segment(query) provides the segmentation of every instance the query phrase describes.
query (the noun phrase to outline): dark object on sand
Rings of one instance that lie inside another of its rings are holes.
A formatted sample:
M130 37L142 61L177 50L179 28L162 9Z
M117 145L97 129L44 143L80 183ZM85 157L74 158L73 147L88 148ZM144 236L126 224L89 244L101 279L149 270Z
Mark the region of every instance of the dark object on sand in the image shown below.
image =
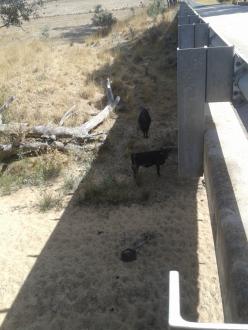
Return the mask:
M143 107L141 107L140 110L141 110L138 118L138 123L139 127L143 133L144 134L144 138L148 138L148 133L151 122L151 118L147 109Z
M129 262L133 261L137 259L137 254L136 250L128 248L124 250L121 253L121 260L125 262Z
M150 241L154 236L154 235L149 233L145 233L141 235L141 238L137 239L133 244L132 248L128 248L122 251L121 254L121 260L124 262L129 262L133 261L137 259L137 250Z

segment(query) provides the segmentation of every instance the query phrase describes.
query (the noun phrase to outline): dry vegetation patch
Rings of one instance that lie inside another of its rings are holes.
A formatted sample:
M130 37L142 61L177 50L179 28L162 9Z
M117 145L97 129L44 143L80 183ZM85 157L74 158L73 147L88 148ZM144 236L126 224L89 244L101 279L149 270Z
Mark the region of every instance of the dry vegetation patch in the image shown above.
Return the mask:
M118 111L127 112L126 117L135 122L137 114L136 110L142 102L153 108L153 103L160 95L155 95L157 88L157 71L168 68L167 79L160 79L161 90L167 84L166 88L173 92L175 83L174 76L170 87L169 70L175 70L175 58L169 53L164 57L157 56L156 63L152 60L162 51L168 52L166 47L161 48L161 41L174 15L174 11L168 11L155 20L148 17L145 10L129 18L116 24L109 35L103 37L101 33L97 33L88 38L84 44L59 44L49 40L29 40L7 44L0 51L0 66L2 74L0 80L0 100L2 104L11 95L16 95L16 101L3 114L3 123L26 123L30 125L51 124L57 125L63 115L71 106L75 106L75 114L66 121L65 126L76 126L88 120L98 113L106 105L106 100L104 84L107 76L111 76L114 94L121 96L121 104ZM3 191L10 192L11 181L13 181L13 187L22 186L23 182L36 183L41 179L26 179L26 170L19 170L19 174L9 175L8 171L4 171L1 176ZM109 131L118 117L112 115L100 128L100 130ZM126 158L133 148L134 139L131 135L124 151ZM164 105L168 108L175 103L173 93ZM14 142L13 138L8 139L4 136L0 136L0 143ZM33 161L26 159L22 168L29 168ZM26 137L17 132L17 140L21 142ZM40 173L33 166L34 177L41 177ZM161 103L155 107L163 108L163 103ZM169 120L165 126L170 127ZM38 158L42 164L42 158ZM33 177L32 172L29 177ZM152 49L148 50L151 45Z
M96 68L101 65L96 50L77 45L72 47L68 46L56 46L49 42L35 41L17 44L2 49L0 56L0 60L2 73L0 83L1 99L13 94L17 97L16 103L5 114L5 121L26 122L33 125L37 124L58 123L64 112L68 110L72 105L76 104L79 115L71 124L75 124L86 119L97 110L89 105L102 97L103 92L102 88L94 83L94 77L89 81L88 75ZM102 56L102 62L106 59Z

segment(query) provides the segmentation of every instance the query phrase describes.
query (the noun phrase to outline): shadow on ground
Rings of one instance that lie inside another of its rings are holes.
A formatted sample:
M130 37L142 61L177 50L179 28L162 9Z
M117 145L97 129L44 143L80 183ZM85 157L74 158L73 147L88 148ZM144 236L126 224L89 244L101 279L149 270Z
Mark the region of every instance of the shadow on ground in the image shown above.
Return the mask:
M198 301L197 214L196 193L199 183L195 180L183 180L178 178L176 161L172 158L161 170L162 178L157 178L155 168L141 170L139 186L134 183L130 169L130 151L157 148L176 142L176 101L176 23L174 22L168 31L166 24L147 32L141 37L118 49L118 55L112 65L95 72L96 79L101 79L107 72L112 74L114 94L121 94L124 109L116 115L115 122L88 173L79 186L72 199L22 287L2 326L2 330L57 329L73 330L92 329L161 330L167 328L168 306L168 274L170 270L179 270L181 275L182 299L182 312L187 319L196 321ZM150 107L153 120L149 140L145 140L136 132L137 104L145 104ZM120 253L144 233L149 233L152 237L151 242L139 250L137 260L130 263L123 263L120 259Z
M86 25L76 26L71 26L59 27L53 28L53 31L60 32L59 37L70 42L81 43L83 43L86 37L87 37L93 34L92 33L96 32L97 28L94 25L90 24L84 24Z

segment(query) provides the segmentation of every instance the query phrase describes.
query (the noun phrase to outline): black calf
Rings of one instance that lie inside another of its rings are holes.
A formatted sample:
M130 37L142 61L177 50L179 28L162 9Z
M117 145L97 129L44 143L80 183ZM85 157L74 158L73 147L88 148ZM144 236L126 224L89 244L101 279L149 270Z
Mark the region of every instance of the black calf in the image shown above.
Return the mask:
M155 165L157 170L157 175L160 176L160 165L164 164L170 153L174 150L176 150L176 147L167 147L167 148L155 151L144 152L138 153L132 153L131 156L132 169L134 174L134 178L136 178L138 173L139 167L141 166L145 167L149 167Z
M139 127L142 131L144 135L144 138L148 138L148 133L151 122L151 118L149 114L148 110L143 107L141 107L141 111L138 118L138 123Z

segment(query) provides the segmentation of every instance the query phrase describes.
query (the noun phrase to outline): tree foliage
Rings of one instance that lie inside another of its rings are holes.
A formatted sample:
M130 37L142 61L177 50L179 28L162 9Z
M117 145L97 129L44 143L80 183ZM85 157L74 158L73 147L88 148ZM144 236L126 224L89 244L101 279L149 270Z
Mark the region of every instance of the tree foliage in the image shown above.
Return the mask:
M101 5L97 5L95 8L94 13L94 15L92 19L92 23L97 26L104 28L110 28L116 23L116 19L113 15L112 13L105 9L103 9Z
M0 27L8 27L12 25L17 26L21 26L23 21L27 21L32 17L37 17L38 13L38 10L41 5L43 0L0 0L0 17L2 21L2 23Z
M160 14L164 13L165 9L166 11L165 1L163 0L153 0L153 1L149 6L147 10L147 12L148 16L155 17Z

